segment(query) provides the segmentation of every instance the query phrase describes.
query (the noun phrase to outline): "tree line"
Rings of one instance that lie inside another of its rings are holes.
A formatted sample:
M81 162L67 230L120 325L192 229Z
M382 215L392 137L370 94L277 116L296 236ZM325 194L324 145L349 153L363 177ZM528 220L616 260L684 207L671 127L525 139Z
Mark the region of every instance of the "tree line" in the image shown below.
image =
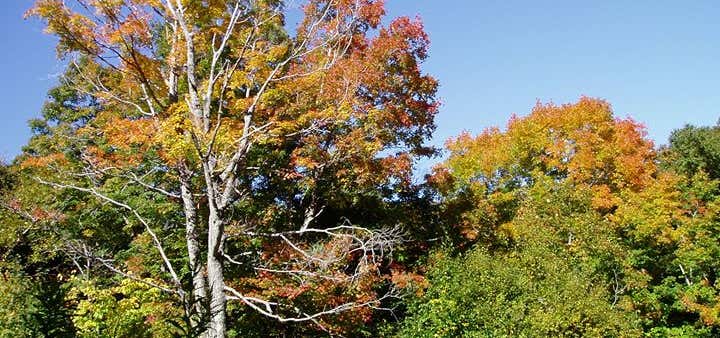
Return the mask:
M26 15L46 21L47 32L58 37L57 52L68 64L37 118L29 122L33 135L13 162L0 166L0 337L285 337L289 336L488 337L713 337L720 334L720 287L716 286L720 255L720 126L685 126L673 132L667 146L655 147L637 121L615 117L609 102L587 96L568 104L538 103L527 116L513 116L505 128L490 128L477 135L465 133L449 140L442 149L426 145L435 128L438 81L420 68L428 55L429 39L419 19L386 18L382 0L310 0L303 3L297 27L289 27L290 4L280 0L196 1L174 0L39 0ZM448 156L423 179L413 178L414 164L444 154Z

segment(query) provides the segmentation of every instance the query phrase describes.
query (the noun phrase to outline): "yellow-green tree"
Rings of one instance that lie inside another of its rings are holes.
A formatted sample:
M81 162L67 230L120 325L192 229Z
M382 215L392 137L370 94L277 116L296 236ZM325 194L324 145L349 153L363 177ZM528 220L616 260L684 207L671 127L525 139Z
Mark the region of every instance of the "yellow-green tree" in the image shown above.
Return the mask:
M625 334L638 335L641 328L650 336L711 336L717 333L718 303L716 281L718 256L717 215L717 182L705 173L715 157L710 135L689 128L675 133L669 146L659 158L641 126L629 119L615 119L609 104L602 100L582 97L576 104L539 104L526 116L512 118L504 131L493 127L476 136L464 134L448 142L449 156L430 179L444 197L445 221L458 235L453 252L465 252L470 245L475 245L465 256L445 259L429 275L430 287L426 296L411 308L411 316L403 332L409 335L416 334L422 323L434 323L431 327L450 336L462 333L486 336L519 334L529 336L562 335L604 336ZM489 285L470 279L471 274L479 274L490 280ZM571 294L578 288L585 288L587 295ZM439 311L451 317L434 318ZM598 308L608 309L602 315L593 311ZM465 297L466 290L474 290L475 294ZM505 316L495 324L493 316ZM457 321L467 326L452 326ZM444 311L432 304L442 304Z

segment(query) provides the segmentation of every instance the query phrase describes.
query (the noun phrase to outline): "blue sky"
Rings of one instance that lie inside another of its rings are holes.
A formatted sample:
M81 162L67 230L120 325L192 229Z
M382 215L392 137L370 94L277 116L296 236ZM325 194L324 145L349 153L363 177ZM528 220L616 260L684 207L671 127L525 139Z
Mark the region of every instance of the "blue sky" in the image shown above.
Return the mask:
M438 128L433 142L438 144L463 130L477 133L489 126L504 125L512 113L527 114L536 101L571 102L584 95L603 98L611 102L618 117L630 116L646 125L650 136L658 144L664 144L671 131L686 124L714 125L720 116L720 7L716 1L531 1L509 0L486 1L476 0L386 0L390 16L406 15L422 17L432 41L430 57L424 66L425 70L439 79L441 86L439 94L444 104L437 118ZM0 127L0 158L11 159L30 135L25 121L38 114L47 90L56 82L56 75L62 71L62 64L54 58L54 39L42 33L42 24L36 20L22 20L22 14L32 4L33 0L13 0L0 3L2 32L0 60L0 73L5 75L0 94L4 119Z

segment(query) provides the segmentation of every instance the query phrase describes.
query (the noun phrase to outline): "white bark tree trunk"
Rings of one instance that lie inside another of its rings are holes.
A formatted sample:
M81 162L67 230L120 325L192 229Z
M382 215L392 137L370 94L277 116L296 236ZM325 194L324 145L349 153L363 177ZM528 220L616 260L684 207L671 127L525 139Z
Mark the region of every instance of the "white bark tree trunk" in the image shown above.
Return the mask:
M200 253L200 248L197 230L197 212L193 196L189 178L186 173L180 172L181 194L186 221L186 241L188 256L189 268L192 275L192 293L193 297L192 301L196 312L201 322L205 316L205 304L207 296L206 287L207 287L202 265L198 261ZM193 324L197 325L199 321L194 319Z
M226 302L222 255L220 248L223 229L223 223L215 209L211 207L208 223L209 227L208 240L207 275L210 293L210 322L208 334L209 337L225 337L226 327Z

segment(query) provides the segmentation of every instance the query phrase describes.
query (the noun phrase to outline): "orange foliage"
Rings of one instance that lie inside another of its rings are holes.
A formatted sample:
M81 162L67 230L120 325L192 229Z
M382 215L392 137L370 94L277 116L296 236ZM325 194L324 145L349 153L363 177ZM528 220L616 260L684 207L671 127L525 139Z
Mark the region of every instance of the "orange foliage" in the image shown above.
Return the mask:
M52 164L57 164L61 165L67 163L67 159L64 154L60 153L54 153L44 156L28 156L24 158L20 164L21 168L26 168L35 167L39 168L46 167Z
M267 269L259 269L255 276L242 278L230 284L245 295L268 300L281 299L298 302L298 307L304 308L319 304L325 310L349 303L363 303L375 300L378 296L373 288L386 277L372 272L353 277L334 266L323 266L320 260L335 261L338 266L353 265L360 257L344 256L349 242L345 239L334 239L326 242L317 251L299 243L304 250L316 253L315 259L309 260L285 242L265 243L262 253L262 260L268 263ZM334 334L344 334L361 323L372 321L373 309L368 307L360 307L329 316L319 318L317 323ZM289 271L297 271L295 274L266 270L273 269ZM378 270L376 266L368 266L364 269ZM297 262L289 265L288 262Z
M540 174L589 186L594 193L593 205L600 209L609 209L618 204L616 194L625 189L636 191L646 186L651 180L656 171L654 161L655 155L652 142L647 139L643 126L630 119L615 119L609 104L604 100L582 97L577 103L560 105L538 103L527 117L512 117L505 131L494 128L488 129L476 137L464 133L446 144L452 155L445 165L459 182L476 182L486 184L503 184Z

